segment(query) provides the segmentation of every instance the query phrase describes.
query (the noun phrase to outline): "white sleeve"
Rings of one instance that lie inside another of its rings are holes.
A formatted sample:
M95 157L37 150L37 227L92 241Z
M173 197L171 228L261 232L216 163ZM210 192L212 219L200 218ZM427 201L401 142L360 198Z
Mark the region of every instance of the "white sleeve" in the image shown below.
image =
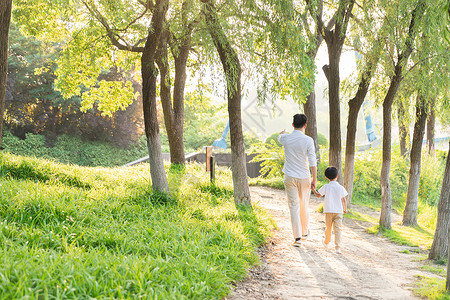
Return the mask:
M284 136L285 138L286 134L279 134L278 136L278 140L283 146L284 144Z
M307 151L308 155L309 165L311 167L317 166L317 161L315 152L315 148L313 138L309 139L308 147Z
M342 192L341 190L342 195L341 198L347 196L348 194L348 193L344 187L342 186L341 185L342 190L341 188Z

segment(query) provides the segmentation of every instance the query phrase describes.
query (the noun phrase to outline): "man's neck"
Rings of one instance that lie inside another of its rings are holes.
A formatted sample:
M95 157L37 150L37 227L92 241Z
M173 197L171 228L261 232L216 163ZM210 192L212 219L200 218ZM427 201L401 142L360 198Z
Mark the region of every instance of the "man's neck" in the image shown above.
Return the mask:
M305 128L304 127L302 128L295 128L294 126L294 130L300 131L300 132L304 133L305 132Z

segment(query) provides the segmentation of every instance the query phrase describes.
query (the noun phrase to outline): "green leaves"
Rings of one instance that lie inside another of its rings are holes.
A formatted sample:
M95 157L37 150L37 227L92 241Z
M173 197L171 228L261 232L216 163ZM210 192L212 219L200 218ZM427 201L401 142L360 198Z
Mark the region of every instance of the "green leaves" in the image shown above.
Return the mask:
M82 95L81 111L86 111L93 108L94 103L98 102L98 108L102 113L102 115L111 116L116 111L120 109L125 110L128 105L130 105L137 96L133 92L132 83L129 81L125 82L117 81L107 81L103 80L98 83L99 86L93 87Z

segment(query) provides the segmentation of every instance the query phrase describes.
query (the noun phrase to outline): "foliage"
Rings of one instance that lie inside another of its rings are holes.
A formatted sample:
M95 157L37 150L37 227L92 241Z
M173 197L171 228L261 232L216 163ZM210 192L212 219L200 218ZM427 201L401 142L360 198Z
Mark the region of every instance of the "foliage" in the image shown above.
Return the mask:
M68 164L76 164L82 166L119 166L148 155L145 139L141 139L129 148L123 149L105 142L101 142L85 141L78 137L72 137L64 135L57 137L54 142L53 146L49 146L44 136L27 133L25 139L22 140L14 136L9 132L5 130L4 132L2 145L5 151L18 155L31 156L55 160Z
M325 136L325 135L321 134L323 133L318 132L317 135L319 147L320 146L324 147L322 148L327 148L328 146L328 141Z
M48 161L5 154L0 154L3 165L7 165L8 173L0 172L0 258L2 262L0 270L3 279L0 283L3 298L109 298L200 299L223 298L230 291L233 281L242 279L247 273L247 268L258 261L255 251L270 233L271 224L267 215L259 208L236 210L230 191L231 172L219 170L216 191L207 188L208 179L200 165L188 165L185 171L177 173L179 180L171 183L171 190L180 190L171 200L149 191L149 179L148 167L144 165L127 168L90 168L62 165ZM90 188L72 184L62 178L71 178ZM30 174L41 174L33 179L23 179Z
M260 142L260 143L255 145L250 152L256 154L254 158L250 162L261 162L261 168L260 172L262 176L266 176L269 178L282 177L282 171L284 164L284 160L285 160L283 148L280 146L272 139L267 143Z
M284 181L282 178L278 177L273 177L271 178L261 177L262 176L255 178L249 178L249 183L250 185L261 186L265 186L274 188L279 189L284 189Z
M450 293L445 291L445 278L439 278L417 275L418 280L417 286L414 290L414 294L421 297L425 297L431 300L450 300Z
M17 136L24 138L26 133L43 134L54 139L57 135L66 134L82 136L91 140L109 141L119 146L125 147L136 141L142 130L142 113L139 104L135 101L124 111L115 112L111 117L103 117L100 112L102 108L92 102L84 104L85 113L80 112L82 108L79 97L63 98L60 92L56 91L54 87L56 77L55 72L57 66L55 62L64 44L38 40L31 36L24 36L19 30L17 25L13 24L10 31L10 52L8 66L9 71L8 78L5 121L7 128ZM131 80L123 83L123 75L118 73L117 69L113 68L102 73L99 79L99 84L104 85L121 83L129 85L134 84L134 90L139 89L139 85ZM110 96L109 101L113 100L118 97ZM130 96L130 100L134 98Z
M198 90L186 94L185 99L185 110L184 133L184 144L186 149L198 150L205 146L210 145L217 139L221 137L222 132L225 127L227 117L225 111L225 104L213 104L212 99L208 97L203 93Z

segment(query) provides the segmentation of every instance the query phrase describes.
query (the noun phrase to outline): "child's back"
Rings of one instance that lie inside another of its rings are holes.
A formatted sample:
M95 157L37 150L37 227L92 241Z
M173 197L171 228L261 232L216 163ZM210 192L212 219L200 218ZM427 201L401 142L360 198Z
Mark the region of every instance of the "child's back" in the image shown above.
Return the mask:
M333 167L330 167L325 170L325 175L329 181L329 183L323 186L317 191L313 190L315 195L320 198L320 197L324 196L324 202L323 211L325 214L325 219L326 227L324 244L327 248L331 240L331 232L334 227L336 253L341 253L340 247L342 226L343 213L347 213L346 200L345 198L348 194L344 187L341 186L337 181L338 173L337 169Z

